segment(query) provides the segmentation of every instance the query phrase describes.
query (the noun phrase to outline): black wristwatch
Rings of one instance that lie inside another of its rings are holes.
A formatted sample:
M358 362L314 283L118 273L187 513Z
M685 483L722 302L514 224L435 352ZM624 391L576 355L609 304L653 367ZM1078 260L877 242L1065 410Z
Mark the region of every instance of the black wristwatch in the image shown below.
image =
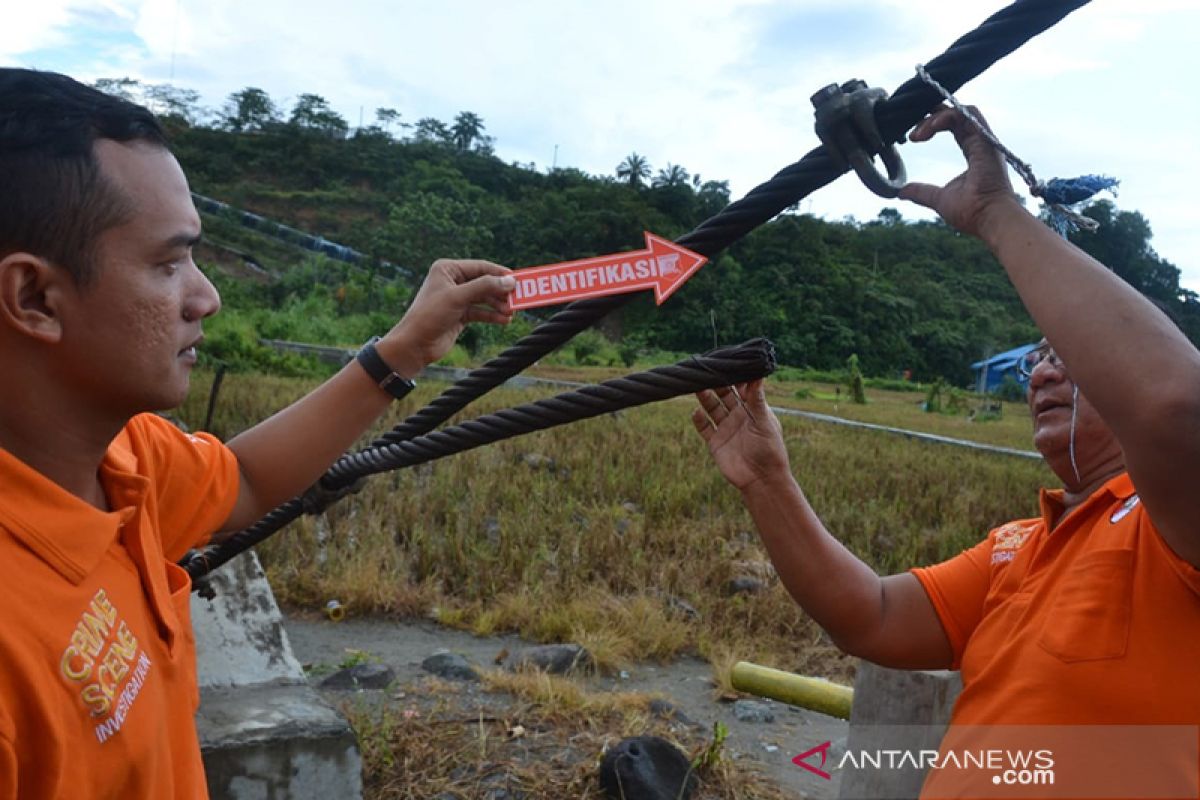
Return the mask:
M375 344L381 338L375 335L358 350L356 357L356 361L376 383L379 387L397 399L401 399L408 395L416 386L415 382L396 373L382 358L377 351Z

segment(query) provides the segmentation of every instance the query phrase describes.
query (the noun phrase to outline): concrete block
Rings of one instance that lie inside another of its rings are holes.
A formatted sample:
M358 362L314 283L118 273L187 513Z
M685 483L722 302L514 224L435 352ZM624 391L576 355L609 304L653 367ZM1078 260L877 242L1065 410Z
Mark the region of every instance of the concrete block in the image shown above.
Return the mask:
M310 687L288 641L281 614L255 554L248 551L209 576L217 594L211 601L192 594L191 603L202 702L196 720L211 800L321 800L332 797L362 800L362 767L355 736L348 722Z
M277 682L304 683L306 679L301 665L293 655L282 621L282 616L256 555L251 551L239 556L209 575L208 579L217 593L213 600L207 600L193 592L191 599L192 624L197 638L197 669L200 688L240 686Z
M854 690L854 698L850 720L852 728L856 725L910 725L945 726L949 721L954 702L961 690L961 679L958 672L945 670L899 670L882 667L864 661L859 663Z
M197 722L210 794L213 800L323 800L327 798L362 798L362 766L354 734L345 718L323 702L309 685L292 685L216 688L205 690Z
M860 661L856 679L846 749L854 753L901 747L907 750L937 749L949 721L954 702L962 688L959 672L895 670ZM913 769L847 769L842 771L838 800L865 800L879 798L916 798L924 780L924 771Z

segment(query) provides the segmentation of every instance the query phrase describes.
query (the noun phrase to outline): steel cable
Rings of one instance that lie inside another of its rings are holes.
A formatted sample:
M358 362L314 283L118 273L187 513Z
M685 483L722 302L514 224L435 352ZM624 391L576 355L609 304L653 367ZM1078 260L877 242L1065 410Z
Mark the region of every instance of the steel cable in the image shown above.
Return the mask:
M520 372L608 314L630 302L635 295L626 294L572 303L499 355L478 368L373 443L380 446L408 439L433 429L474 400ZM848 171L822 146L813 150L675 242L710 259L755 228ZM953 43L945 52L925 65L926 70L952 93L1036 35L1045 31L1089 0L1017 0ZM875 106L876 122L885 141L902 141L906 132L943 101L938 92L916 76Z
M355 475L354 469L370 468L375 461L397 458L390 449L424 435L471 403L634 298L629 294L573 302L499 355L466 376L359 453L343 456L309 494L308 507L313 506L312 491L337 485L341 492L366 473ZM845 173L848 169L819 146L675 242L710 259L760 225ZM945 52L924 65L929 74L953 93L986 69L1090 0L1016 0L955 41ZM906 132L942 102L938 91L915 76L874 107L877 125L885 141L902 141ZM217 554L192 554L181 563L196 578L283 527L306 510L306 502L301 496L278 507L253 526L235 534L222 545L222 562L211 561ZM248 542L225 556L225 544Z
M774 347L761 337L736 346L722 348L669 365L596 384L491 414L408 440L344 456L322 477L318 492L293 499L275 509L252 527L242 530L220 543L193 553L181 564L195 579L257 544L306 511L316 513L366 476L416 465L517 436L716 387L746 382L770 374L775 368Z

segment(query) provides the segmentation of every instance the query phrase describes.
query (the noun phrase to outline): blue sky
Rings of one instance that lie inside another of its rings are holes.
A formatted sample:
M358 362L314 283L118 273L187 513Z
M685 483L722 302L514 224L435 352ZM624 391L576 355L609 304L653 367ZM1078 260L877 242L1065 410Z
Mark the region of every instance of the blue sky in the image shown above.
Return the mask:
M409 123L427 115L447 120L468 109L483 116L501 159L610 174L630 151L646 156L655 170L674 162L707 179L729 180L737 198L816 145L809 96L821 86L855 77L891 90L1005 3L974 0L609 0L593 3L380 0L43 0L6 9L0 63L59 70L84 80L127 77L199 90L206 106L218 109L228 95L249 85L263 88L286 110L304 91L323 95L352 124L371 121L375 107L395 107ZM1200 163L1192 79L1199 71L1200 4L1183 0L1095 0L964 88L959 97L982 108L1002 140L1046 179L1099 171L1121 179L1117 205L1143 213L1153 227L1155 250L1182 270L1184 286L1200 291L1200 228L1194 220ZM886 205L898 206L906 218L928 218L921 209L876 198L850 176L803 200L801 210L831 219L871 219ZM947 142L901 148L912 179L943 182L961 169L957 151Z

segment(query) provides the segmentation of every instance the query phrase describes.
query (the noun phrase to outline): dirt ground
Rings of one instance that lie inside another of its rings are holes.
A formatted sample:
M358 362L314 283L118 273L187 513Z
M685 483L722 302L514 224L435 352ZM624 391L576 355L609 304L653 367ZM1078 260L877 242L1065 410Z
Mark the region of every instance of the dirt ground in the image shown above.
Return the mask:
M682 659L670 664L632 664L619 674L575 678L588 691L636 692L666 699L691 723L692 736L707 736L719 720L730 730L725 746L726 756L744 763L750 760L766 779L788 796L829 800L837 795L836 777L829 782L792 764L792 757L826 741L846 736L846 721L764 699L775 717L773 722L743 722L735 716L733 702L716 697L710 665L696 659ZM428 699L429 675L421 667L422 660L442 650L459 654L480 669L495 669L496 657L504 651L512 652L528 644L514 637L477 637L428 622L400 622L378 619L347 619L339 622L294 616L285 617L285 626L296 658L311 671L313 684L351 658L365 658L391 667L397 677L387 690L391 697L422 699L426 708L433 708ZM517 700L502 692L486 692L474 684L458 689L454 703L436 705L446 713L501 714ZM347 693L322 690L334 704L345 702ZM360 651L366 655L354 656L352 651Z

